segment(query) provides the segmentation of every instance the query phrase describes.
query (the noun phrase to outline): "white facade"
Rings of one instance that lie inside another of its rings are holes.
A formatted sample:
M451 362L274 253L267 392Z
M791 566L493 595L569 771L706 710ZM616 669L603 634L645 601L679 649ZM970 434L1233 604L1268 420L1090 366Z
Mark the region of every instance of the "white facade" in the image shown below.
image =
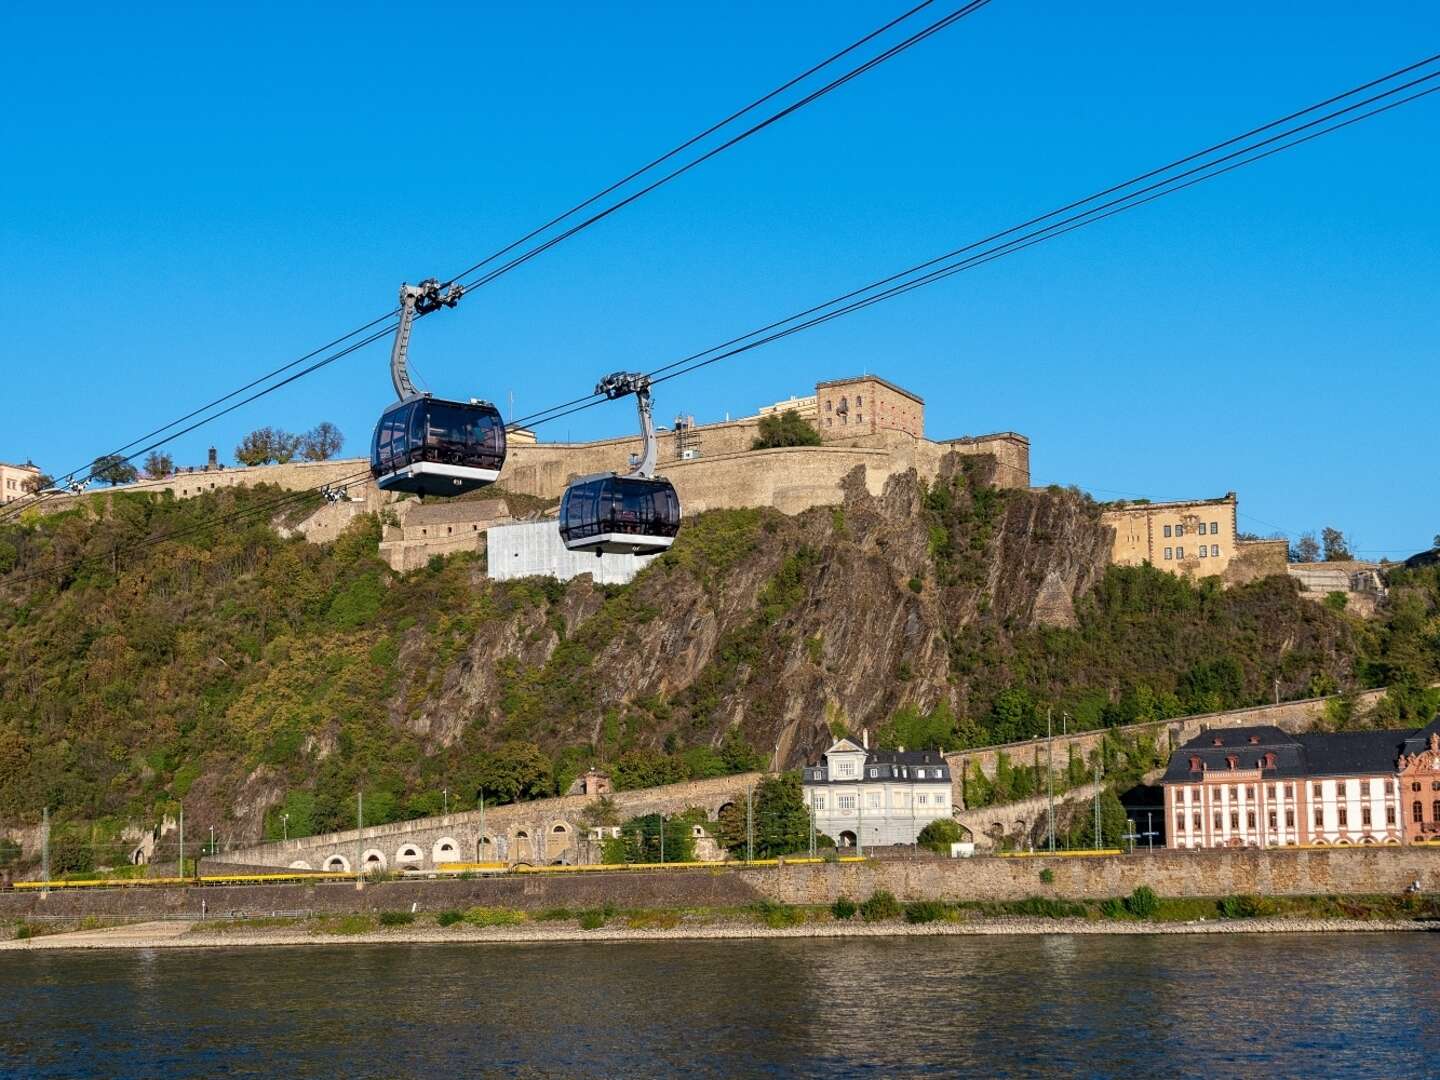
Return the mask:
M1247 770L1221 775L1211 774L1199 783L1166 785L1169 846L1181 848L1233 847L1266 847L1308 845L1350 846L1400 843L1403 835L1400 782L1394 775L1320 778L1262 779L1260 772Z
M832 838L842 848L915 843L920 832L933 820L952 817L953 796L949 769L940 752L871 751L845 738L835 743L824 755L824 763L804 769L805 799L814 816L816 831Z
M32 465L19 466L0 463L0 504L11 502L24 498L28 494L26 487L36 477L40 475L39 469Z
M657 556L625 554L577 552L567 549L559 534L558 522L553 518L542 521L495 526L486 530L488 576L495 580L509 580L537 576L548 576L562 581L590 573L596 584L626 584Z

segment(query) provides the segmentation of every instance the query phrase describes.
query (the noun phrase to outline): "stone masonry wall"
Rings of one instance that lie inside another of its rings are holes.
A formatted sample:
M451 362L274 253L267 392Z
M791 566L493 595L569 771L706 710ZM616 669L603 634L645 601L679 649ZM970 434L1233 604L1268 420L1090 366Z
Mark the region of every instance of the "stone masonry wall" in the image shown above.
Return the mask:
M538 864L582 862L588 828L582 814L600 796L567 796L489 808L482 816L479 810L400 822L234 849L208 861L207 865L229 864L321 870L334 858L347 873L368 862L370 853L379 853L375 863L382 870L404 865L427 869L446 862L500 861ZM752 773L613 794L618 822L656 812L671 814L693 807L703 807L712 820L724 804L743 798L747 789L759 781L761 775ZM402 859L401 852L408 847L418 848L418 858Z
M482 904L532 910L593 907L608 902L623 908L733 906L764 898L784 903L822 905L844 896L860 900L883 888L900 899L1017 900L1036 895L1092 900L1126 895L1145 884L1163 896L1399 894L1417 880L1424 892L1440 892L1440 846L1178 852L1091 857L979 857L968 859L903 859L702 870L521 874L492 878L382 882L358 887L348 882L261 886L144 888L80 891L53 890L47 898L35 890L0 892L0 916L198 914L202 897L211 913L322 912L405 910L413 903L430 912ZM1040 873L1050 869L1053 883L1041 883Z

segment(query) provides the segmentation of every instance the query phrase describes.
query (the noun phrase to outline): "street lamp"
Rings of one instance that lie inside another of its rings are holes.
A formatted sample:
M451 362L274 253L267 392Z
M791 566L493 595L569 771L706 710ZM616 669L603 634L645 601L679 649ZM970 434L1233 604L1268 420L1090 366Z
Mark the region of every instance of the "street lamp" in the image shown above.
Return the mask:
M282 833L284 842L288 842L288 813L284 813L282 816Z
M209 827L210 837L210 855L215 855L215 844L214 827L213 825Z
M443 809L443 813L448 816L448 788L443 788L442 791Z

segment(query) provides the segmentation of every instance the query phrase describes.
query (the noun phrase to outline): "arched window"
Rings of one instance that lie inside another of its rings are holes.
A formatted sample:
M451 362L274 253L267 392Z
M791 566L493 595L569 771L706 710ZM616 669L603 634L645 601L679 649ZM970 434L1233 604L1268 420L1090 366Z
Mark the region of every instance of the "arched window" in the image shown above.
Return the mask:
M557 824L552 828L552 832L558 834L563 834L567 832L566 826L562 823L561 824Z
M1440 821L1440 800L1435 800L1432 805L1432 821Z
M1423 820L1423 804L1417 799L1412 806L1412 819L1414 823L1421 823Z

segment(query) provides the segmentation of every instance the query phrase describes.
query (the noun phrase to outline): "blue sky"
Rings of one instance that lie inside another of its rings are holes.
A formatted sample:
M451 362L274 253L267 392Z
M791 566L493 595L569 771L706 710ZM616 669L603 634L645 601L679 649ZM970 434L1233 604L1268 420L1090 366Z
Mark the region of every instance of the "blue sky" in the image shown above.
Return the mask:
M0 276L8 414L0 455L66 471L388 309L400 280L450 275L902 10L903 3L823 3L442 5L404 11L378 4L118 8L83 4L0 13ZM1440 380L1440 94L1336 136L665 386L656 411L713 420L866 369L921 392L934 437L1014 429L1032 438L1035 481L1081 484L1099 496L1204 497L1239 491L1243 527L1263 533L1340 526L1370 555L1406 556L1440 533L1440 478L1435 449ZM486 396L523 414L586 393L601 373L662 364L1440 50L1440 7L1432 3L995 3L417 327L411 354L435 393ZM199 463L212 440L225 456L249 428L337 422L358 455L390 393L383 342L176 443L176 460ZM629 429L634 410L620 402L541 428L542 438L585 438Z

